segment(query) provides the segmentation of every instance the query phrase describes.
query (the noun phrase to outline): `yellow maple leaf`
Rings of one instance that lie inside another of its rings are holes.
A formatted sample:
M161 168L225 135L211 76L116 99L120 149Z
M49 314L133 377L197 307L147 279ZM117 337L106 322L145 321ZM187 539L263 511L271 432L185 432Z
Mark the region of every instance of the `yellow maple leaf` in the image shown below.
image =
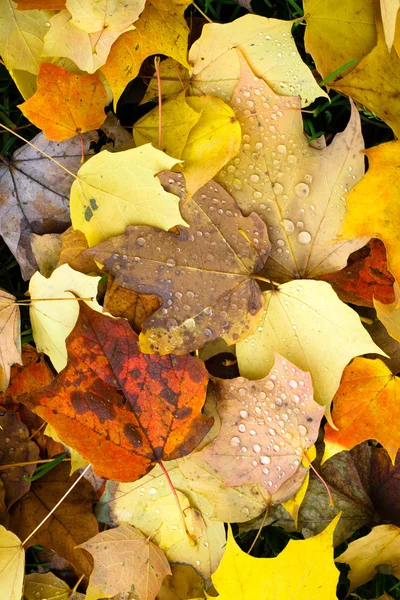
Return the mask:
M0 525L0 573L2 600L20 600L22 596L24 573L25 554L21 542L17 536Z
M95 33L104 29L115 32L121 32L131 25L137 20L145 5L145 0L66 0L66 7L72 16L72 23L78 28L89 33Z
M316 536L303 540L290 540L286 548L276 558L255 558L242 551L237 544L229 526L228 539L224 555L218 568L212 577L213 584L219 593L218 600L255 600L271 600L289 600L331 600L336 597L336 589L339 573L334 564L332 539L333 533L340 516L338 514L323 532Z
M164 190L155 175L163 170L169 169L179 161L148 145L115 153L111 153L105 150L92 157L81 167L71 188L70 203L72 226L85 234L90 246L117 235L124 233L127 226L132 224L137 225L145 224L167 230L177 225L187 225L180 215L178 197Z
M400 141L393 141L365 150L370 165L368 171L361 180L349 193L346 198L347 210L339 234L339 239L345 240L363 237L371 237L378 238L385 244L387 255L388 268L398 283L400 280L400 255L398 250L400 241L400 181L398 175L400 163Z
M339 556L335 561L350 564L350 571L348 575L350 582L350 592L361 585L374 578L377 573L376 567L380 565L390 565L393 569L393 575L400 579L400 528L394 525L391 524L387 525L381 525L373 528L371 532L367 535L350 543L346 551Z
M307 52L311 54L319 72L324 78L353 60L359 60L370 52L376 43L376 31L373 6L373 0L353 0L349 2L333 2L329 0L304 0L304 13L307 24L305 35L305 44Z

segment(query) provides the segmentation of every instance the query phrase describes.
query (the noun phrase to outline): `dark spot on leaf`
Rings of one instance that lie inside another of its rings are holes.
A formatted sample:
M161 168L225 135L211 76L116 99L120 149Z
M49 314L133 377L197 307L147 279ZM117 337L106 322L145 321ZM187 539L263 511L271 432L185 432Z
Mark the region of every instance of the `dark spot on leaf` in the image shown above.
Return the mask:
M98 209L98 206L95 199L93 198L92 197L89 201L90 206L93 211Z
M93 216L93 212L90 207L86 207L86 209L84 215L86 221L89 222Z
M87 401L86 396L87 395L79 391L73 391L71 394L71 402L72 406L78 415L79 414L84 414L90 410Z
M165 388L160 392L159 396L167 402L175 406L175 405L177 401L177 396L169 387L165 386Z
M174 414L175 418L180 419L182 419L188 417L192 412L192 408L190 407L182 407L174 412Z
M136 448L140 447L142 444L142 439L139 431L131 424L126 424L124 427L124 433L126 437L132 445Z

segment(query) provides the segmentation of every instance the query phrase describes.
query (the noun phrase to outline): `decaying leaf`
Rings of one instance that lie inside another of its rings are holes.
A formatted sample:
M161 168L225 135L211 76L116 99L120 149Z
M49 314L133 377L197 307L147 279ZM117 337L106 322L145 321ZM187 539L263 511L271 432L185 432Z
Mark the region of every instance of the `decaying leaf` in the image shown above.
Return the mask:
M166 192L155 175L162 170L169 169L179 161L148 145L115 153L104 151L94 156L81 167L71 188L71 218L73 227L85 233L90 247L110 237L124 233L127 225L151 225L167 230L178 225L185 226L186 224L179 213L178 198L173 194Z
M228 540L225 552L217 571L213 574L212 581L219 594L219 600L229 600L233 597L237 600L254 600L254 598L295 598L299 600L329 599L335 596L336 589L339 573L334 564L333 555L332 536L339 519L338 515L326 528L323 532L312 538L305 540L290 540L285 549L276 558L255 558L242 551L236 543L230 527L228 533Z
M9 384L11 366L16 363L21 363L20 319L19 307L15 303L16 297L0 289L0 392L4 392L7 388Z
M315 400L326 408L326 417L330 418L329 406L335 393L339 386L343 370L353 357L369 353L384 354L374 343L362 325L357 314L348 306L341 302L329 284L321 281L303 280L295 280L279 286L278 290L264 292L265 308L255 333L237 344L237 356L241 374L250 379L259 379L267 374L272 367L274 359L273 348L283 356L311 375Z
M221 430L217 437L198 454L208 462L222 475L225 485L230 486L258 483L265 487L269 493L273 493L299 469L305 452L317 439L319 427L324 411L312 398L312 387L310 375L298 369L291 363L275 354L275 363L268 376L256 381L249 381L242 377L229 380L217 380L215 384L218 398L218 411L222 421Z
M318 85L305 64L301 59L291 34L291 22L249 14L226 24L211 23L204 26L200 38L191 47L188 60L193 64L191 84L192 88L198 95L209 94L218 96L228 103L231 99L232 94L240 77L240 67L239 58L236 48L244 55L256 76L261 77L268 82L276 93L284 93L289 96L301 96L302 106L307 106L317 98L326 94Z
M102 69L113 92L115 106L127 84L138 75L141 64L149 55L162 54L174 59L185 67L190 68L187 59L187 48L189 29L184 18L184 12L189 4L189 0L148 0L143 12L135 23L135 30L123 34L114 44L106 63Z
M75 298L85 298L88 305L94 310L102 312L103 307L96 302L97 289L100 277L93 277L75 271L66 264L57 268L47 279L37 272L31 278L29 288L30 297L33 301L30 308L30 315L34 340L39 351L48 355L57 371L61 371L67 365L67 352L65 340L75 326L79 312L79 301ZM52 300L52 298L65 298L68 300ZM35 302L35 300L43 298L47 300Z
M160 460L171 460L189 453L197 446L212 425L212 420L200 413L205 400L208 377L203 362L191 356L174 356L156 357L139 353L137 337L124 319L115 319L94 311L82 301L77 324L67 339L68 365L47 388L24 397L23 402L53 426L64 443L75 449L93 465L97 475L120 481L132 481L144 475ZM148 411L149 403L153 408Z
M0 525L0 571L2 594L4 600L20 600L22 595L24 576L25 556L21 541L17 536Z
M356 357L344 370L340 385L333 400L332 420L337 429L333 429L329 424L325 424L325 449L323 461L343 450L347 450L368 439L375 439L387 450L393 463L400 446L400 436L398 431L397 422L400 417L400 379L394 376L385 364L379 359L372 360L360 357Z
M83 551L75 548L80 544L86 541L98 533L98 524L92 512L92 505L95 500L95 495L92 487L84 478L75 487L46 522L29 541L29 545L39 544L53 549L62 557L69 561L80 572L88 576L92 569L92 561ZM51 471L32 483L31 488L27 495L16 503L11 510L10 527L23 541L44 518L77 479L77 475L69 476L69 464L61 463Z
M97 600L101 598L108 598L120 593L127 593L133 591L139 600L154 600L166 575L171 574L170 566L162 550L139 530L124 523L116 528L101 533L79 546L92 554L94 561L94 568L90 578L86 596L86 600Z
M400 572L400 528L394 525L381 525L373 528L369 534L351 542L345 552L336 558L336 562L345 563L350 564L350 570L348 577L350 580L350 591L351 591L375 577L378 571L379 565L385 565L386 569L390 566L392 574L399 578Z
M0 465L11 465L17 463L32 463L27 465L17 466L0 471L0 476L4 485L5 495L5 503L8 508L21 498L25 493L29 491L31 484L25 477L31 477L36 467L35 461L39 458L39 448L30 438L29 430L25 424L19 420L14 413L0 414Z
M337 135L329 146L319 150L308 145L304 134L299 99L279 96L261 79L255 78L249 66L241 58L241 76L230 103L242 128L242 145L238 156L225 166L216 179L234 198L245 215L255 211L267 224L272 247L266 266L270 275L279 282L299 278L314 278L319 275L340 269L346 265L349 254L364 245L369 239L357 240L349 243L335 242L346 208L343 194L360 179L364 171L364 158L360 151L364 146L358 112L353 105L349 123L345 131Z
M191 225L188 229L181 227L179 233L165 232L146 226L128 228L123 236L113 238L86 252L106 267L116 278L116 283L139 292L158 294L162 299L162 307L143 323L140 344L142 351L164 354L171 352L182 354L196 349L217 337L221 337L229 344L239 340L253 331L262 309L260 289L251 276L261 269L270 247L266 227L256 214L244 218L232 199L216 182L210 182L188 200L182 199L180 205L182 217ZM169 189L180 196L185 195L183 178L179 174L169 177Z
M35 94L24 103L18 106L27 119L43 130L46 139L57 141L64 141L82 133L100 128L106 117L104 110L106 102L106 92L102 83L97 75L76 75L61 67L51 64L42 63L39 72L37 82L38 88Z
M79 136L62 143L46 141L41 132L31 142L40 150L36 150L27 144L16 151L8 164L0 166L0 234L18 261L24 279L29 279L38 268L29 242L31 234L58 233L67 228L70 222L69 211L69 195L72 182L71 176L39 151L44 151L71 172L76 174L81 164L83 142L85 155L89 155L89 145L99 137L94 131L82 135L82 143Z

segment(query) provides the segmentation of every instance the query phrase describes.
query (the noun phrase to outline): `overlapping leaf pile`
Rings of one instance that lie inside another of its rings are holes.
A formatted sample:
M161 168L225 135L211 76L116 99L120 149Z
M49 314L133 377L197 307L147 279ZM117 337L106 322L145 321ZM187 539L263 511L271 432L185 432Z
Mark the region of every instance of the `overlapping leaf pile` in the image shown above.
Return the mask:
M24 99L19 110L42 131L0 166L0 233L29 281L30 319L35 346L21 346L19 306L5 284L0 291L0 585L3 600L35 599L192 600L216 595L222 600L335 598L339 574L332 549L366 525L372 531L352 542L337 561L349 564L350 592L373 578L382 565L400 579L399 401L400 283L400 142L392 140L364 150L360 113L379 117L399 136L400 126L400 18L398 0L304 1L305 46L315 62L316 74L303 62L291 33L293 22L247 14L227 24L204 23L189 45L188 0L0 0L0 56ZM350 118L345 128L330 140L308 138L304 132L302 109L315 101L329 103L329 97L315 77L351 99ZM252 557L239 548L228 523L239 523L242 533L271 523L303 534L274 559ZM141 101L159 103L134 122L132 136L105 107L116 102L142 68L151 73L152 55L163 55ZM24 575L24 548L42 546L38 560L49 567ZM219 358L236 369L233 378L221 364L215 377L208 372ZM357 306L369 307L362 323Z

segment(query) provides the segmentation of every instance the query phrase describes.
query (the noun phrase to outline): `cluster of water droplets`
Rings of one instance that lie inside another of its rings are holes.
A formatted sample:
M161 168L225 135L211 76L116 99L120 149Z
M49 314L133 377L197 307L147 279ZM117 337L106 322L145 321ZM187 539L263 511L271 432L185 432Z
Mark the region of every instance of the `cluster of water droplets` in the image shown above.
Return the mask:
M292 476L300 465L304 451L313 443L313 436L318 430L319 422L312 413L313 406L311 385L309 376L284 359L279 358L271 372L267 377L261 380L250 382L241 377L232 382L224 383L222 389L223 397L228 408L229 420L229 444L231 448L230 455L235 456L235 461L241 463L245 461L247 470L254 481L255 472L268 492L272 493L278 489L283 482Z

